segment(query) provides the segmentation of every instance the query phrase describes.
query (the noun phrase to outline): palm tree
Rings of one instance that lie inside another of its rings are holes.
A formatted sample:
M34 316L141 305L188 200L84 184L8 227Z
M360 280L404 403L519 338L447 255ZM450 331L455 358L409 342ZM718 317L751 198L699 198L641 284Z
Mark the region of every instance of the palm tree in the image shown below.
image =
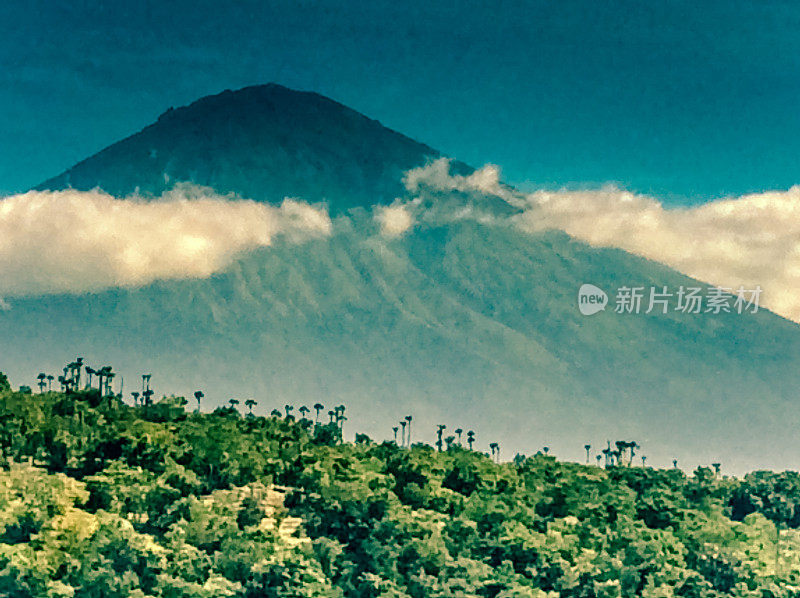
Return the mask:
M331 424L334 422L334 418L336 414L334 410L329 410L328 412L329 420L329 424Z
M499 453L500 455L499 445L497 442L493 442L488 446L490 446L492 458L497 462L499 462Z
M95 371L98 381L98 390L101 396L103 395L104 384L103 380L105 375L106 368L103 367Z
M647 457L643 455L642 456L641 458L642 462L642 467L645 468L646 466L646 461Z
M270 414L273 417L279 418L282 416L282 412L281 411L277 409L273 409Z
M324 405L320 403L315 403L313 407L316 413L315 420L318 424L319 416L320 412L324 409Z
M111 367L109 366L107 371L105 375L106 382L105 395L107 396L112 394L111 380L117 375L111 371Z
M198 390L194 392L194 398L196 399L197 405L197 412L199 413L200 411L201 401L204 397L204 393L202 391Z
M142 401L144 405L144 406L148 406L152 404L152 396L154 395L154 391L150 389L148 389L143 393L142 397Z
M401 446L405 447L405 431L407 424L406 420L402 420L399 422L402 429L401 436Z
M310 411L309 408L304 405L299 408L299 411L302 417L302 419L307 419L306 416Z
M289 419L292 411L293 411L294 407L288 404L284 406L285 414L286 419Z
M677 459L673 459L673 468L677 468L678 461Z
M547 455L549 454L549 450L550 450L549 446L544 446L543 449L544 454Z
M76 390L80 388L81 377L82 373L84 358L80 356L76 358L75 364L76 368L75 378Z
M590 455L591 445L587 443L587 444L583 445L586 452L586 464L589 464L590 460Z
M467 441L469 449L469 450L473 450L473 445L475 441L475 435L474 431L470 430L467 433Z
M453 444L455 440L454 436L451 435L445 438L445 442L446 450L449 451L452 449Z
M235 409L235 406L239 405L240 403L239 399L231 398L228 402L230 406L231 409Z
M440 423L437 427L437 438L436 445L439 451L442 451L443 445L443 440L442 438L444 429L446 429L446 426Z
M393 430L393 434L395 445L397 442L397 433L399 428L396 426L395 426L391 429Z
M88 385L91 389L92 383L92 376L97 372L92 368L88 366L87 365L85 369L88 377Z
M632 441L628 443L628 446L630 450L630 457L629 464L632 465L633 463L634 458L635 454L635 450L641 448L636 441Z
M601 454L597 454L596 457L597 467L600 467L600 462L603 457Z
M460 445L462 441L462 434L463 430L460 428L458 428L454 430L454 431L458 438L458 444Z
M721 467L721 463L712 463L712 467L714 468L715 472L715 476L719 476L720 475Z
M628 447L628 443L624 441L615 441L615 445L617 449L616 452L618 459L617 464L620 465L624 464L623 459L624 454Z
M250 398L245 401L245 405L248 409L248 415L252 417L252 411L254 406L257 405L257 401L252 398Z
M411 429L412 417L411 415L407 415L404 419L408 422L407 443L408 447L410 448L412 444L411 439Z
M152 374L147 373L149 374L142 374L142 394L144 397L145 391L146 391L150 389L150 382L152 375Z
M44 387L46 386L46 382L45 382L47 375L42 372L38 374L37 378L38 382L38 386L40 390L41 395L44 391Z
M138 399L140 395L141 394L137 391L133 391L131 394L133 398L134 405L135 407L138 403Z
M52 383L54 379L54 376L50 374L49 373L46 377L46 378L48 382L48 391L51 392L52 390Z

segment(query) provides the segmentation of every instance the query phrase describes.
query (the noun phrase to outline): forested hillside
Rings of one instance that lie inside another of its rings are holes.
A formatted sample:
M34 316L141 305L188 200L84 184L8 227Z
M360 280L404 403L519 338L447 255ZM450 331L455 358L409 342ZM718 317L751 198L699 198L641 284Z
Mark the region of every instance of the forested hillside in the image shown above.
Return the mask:
M347 420L345 406L283 406L262 417L272 406L234 400L211 413L202 412L202 392L191 403L174 396L153 402L150 390L135 394L133 407L109 392L110 369L91 370L97 385L76 379L74 366L59 380L65 392L48 390L54 380L40 377L38 391L13 391L3 375L0 381L0 596L190 597L255 596L429 597L796 596L800 587L800 474L759 472L738 480L704 467L687 476L679 469L659 470L637 464L623 442L609 467L562 462L543 454L503 461L480 431L415 430L409 417L395 441L377 443L358 433L354 443L341 441Z

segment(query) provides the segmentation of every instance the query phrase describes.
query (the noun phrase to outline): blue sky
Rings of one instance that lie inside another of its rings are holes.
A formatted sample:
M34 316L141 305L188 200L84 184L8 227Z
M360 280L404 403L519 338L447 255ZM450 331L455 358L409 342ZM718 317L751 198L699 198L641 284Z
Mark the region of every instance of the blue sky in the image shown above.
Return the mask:
M0 13L0 193L20 192L122 137L138 131L166 109L221 90L270 81L326 94L400 131L477 166L490 161L502 166L506 179L525 187L591 187L611 182L673 202L697 202L726 195L789 187L800 180L800 5L790 2L519 2L382 2L236 2L234 7L201 0L169 2L4 1Z

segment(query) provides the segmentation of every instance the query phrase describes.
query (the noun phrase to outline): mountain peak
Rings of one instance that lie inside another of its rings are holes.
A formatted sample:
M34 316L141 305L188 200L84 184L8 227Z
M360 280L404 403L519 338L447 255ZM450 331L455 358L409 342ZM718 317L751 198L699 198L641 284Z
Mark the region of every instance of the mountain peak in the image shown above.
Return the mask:
M334 215L352 208L388 203L403 192L401 181L403 172L439 155L436 150L385 127L375 120L317 93L293 90L274 83L270 83L204 97L184 107L170 108L143 130L103 150L37 187L41 189L73 188L87 190L98 187L114 195L123 196L138 192L147 195L159 195L180 181L212 187L221 193L234 193L253 200L277 203L289 195L313 202L325 201Z

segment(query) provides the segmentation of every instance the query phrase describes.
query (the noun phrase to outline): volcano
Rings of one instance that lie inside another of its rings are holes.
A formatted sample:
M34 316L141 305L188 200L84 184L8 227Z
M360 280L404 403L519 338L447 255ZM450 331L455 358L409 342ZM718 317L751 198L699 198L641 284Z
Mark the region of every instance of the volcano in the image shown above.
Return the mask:
M406 414L414 414L414 440L434 441L436 424L475 431L480 447L498 441L505 457L548 449L561 457L580 459L586 442L598 448L615 439L638 440L651 465L667 465L675 457L686 467L720 461L730 470L795 466L800 444L795 396L800 379L794 366L800 359L800 327L764 310L746 317L733 314L619 316L609 309L587 318L577 310L577 289L586 282L605 289L626 285L678 287L697 283L664 266L619 250L592 247L555 230L531 234L481 218L422 219L402 235L384 236L374 221L377 210L396 201L425 201L434 212L485 209L490 215L513 214L516 209L488 191L453 189L409 190L403 174L440 157L440 153L318 94L267 85L222 93L164 113L156 122L41 184L38 189L101 189L121 198L134 193L155 197L177 184L192 183L244 198L276 204L287 196L325 205L333 218L333 234L299 244L284 242L243 255L231 268L205 279L157 282L140 288L16 299L11 310L0 311L1 366L19 385L81 354L91 363L110 363L125 376L125 390L135 389L138 372L149 372L157 391L187 395L203 388L208 409L234 398L255 398L263 412L289 405L347 405L347 432L362 431L379 440L392 437L392 428ZM450 173L466 176L473 169L453 160Z

